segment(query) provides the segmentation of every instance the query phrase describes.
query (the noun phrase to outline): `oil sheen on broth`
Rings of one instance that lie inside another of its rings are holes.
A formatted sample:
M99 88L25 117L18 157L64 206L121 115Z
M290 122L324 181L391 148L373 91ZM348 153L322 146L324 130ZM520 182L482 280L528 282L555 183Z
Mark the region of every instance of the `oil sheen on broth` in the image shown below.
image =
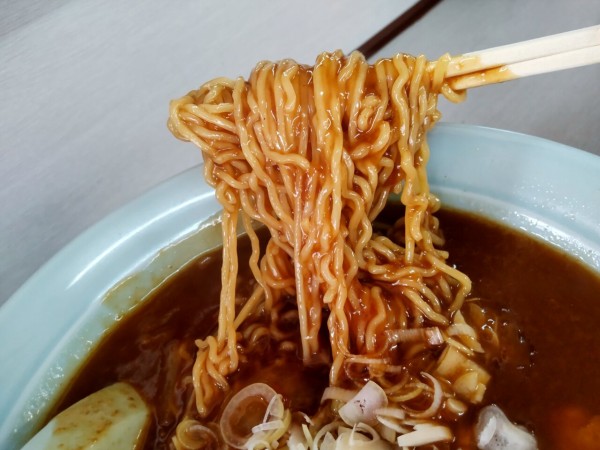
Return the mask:
M439 214L452 264L471 277L475 286L471 296L482 298L480 305L495 311L496 323L484 323L481 327L496 327L501 343L500 351L482 362L493 376L482 405L495 403L514 421L535 432L540 449L596 448L600 431L600 364L589 351L600 348L600 334L597 329L600 318L600 277L573 259L523 234L480 217L456 211L442 210ZM168 448L167 438L177 424L191 394L177 389L177 380L190 374L196 350L194 339L215 331L219 300L221 256L218 251L199 257L160 287L151 299L128 316L104 339L76 377L57 409L62 410L79 399L115 381L127 381L137 388L153 408L154 421L146 443L146 449ZM328 384L328 367L305 369L300 358L283 357L265 346L264 357L234 374L230 382L234 392L251 383L261 381L269 384L284 396L287 405L310 414L316 410L323 390ZM477 412L475 408L453 425L456 439L449 448L475 448L471 431ZM238 288L240 296L249 295L255 282L248 268L240 265ZM389 206L380 216L379 220L390 220L402 214L396 207ZM247 261L250 250L249 241L242 239L239 245L240 261Z

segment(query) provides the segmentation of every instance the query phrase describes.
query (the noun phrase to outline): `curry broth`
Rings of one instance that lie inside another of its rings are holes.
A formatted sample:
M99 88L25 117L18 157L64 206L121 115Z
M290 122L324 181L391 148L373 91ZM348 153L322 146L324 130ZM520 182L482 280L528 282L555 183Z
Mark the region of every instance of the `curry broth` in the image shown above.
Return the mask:
M600 344L600 333L597 329L600 318L600 277L569 256L523 234L475 215L446 210L438 213L452 263L472 278L473 286L472 297L482 297L481 304L496 310L503 344L500 351L485 366L493 374L483 404L497 403L511 420L524 425L534 431L541 449L564 449L581 437L573 436L600 415L600 365L597 354ZM153 408L155 419L145 448L167 448L167 438L176 425L190 392L177 391L175 380L182 375L190 372L195 352L194 340L216 331L220 285L221 252L217 251L199 257L162 285L152 297L124 319L102 341L73 381L57 410L62 410L79 399L115 381L128 381L137 388ZM268 352L264 359L256 361L234 377L233 385L259 381L270 383L299 409L310 412L316 406L327 381L327 370L303 368L300 359L285 361L278 371L274 352ZM456 447L470 448L470 430L475 414L474 410L456 425L457 439ZM242 296L250 294L253 282L248 266L239 265L238 291ZM250 250L248 239L241 239L239 243L240 261L247 260ZM578 448L600 448L595 446L585 447L588 434L599 434L599 424L584 436ZM401 212L389 207L380 217L391 219ZM173 352L187 356L173 358ZM261 370L263 363L271 369Z

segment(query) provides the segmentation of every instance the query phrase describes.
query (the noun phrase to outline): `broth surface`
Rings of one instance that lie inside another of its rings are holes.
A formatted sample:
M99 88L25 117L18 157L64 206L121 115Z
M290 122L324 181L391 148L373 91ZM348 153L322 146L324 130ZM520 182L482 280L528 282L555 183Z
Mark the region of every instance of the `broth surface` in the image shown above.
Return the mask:
M452 263L474 281L471 297L482 297L481 304L497 313L502 344L500 353L485 364L492 376L483 404L497 403L512 421L524 425L535 433L540 449L599 448L600 430L600 363L594 354L600 346L600 334L597 329L600 321L600 277L569 256L523 234L475 215L445 210L438 213ZM178 392L176 379L190 372L195 352L194 340L216 330L220 285L221 254L217 251L198 258L162 285L151 298L125 318L102 341L73 381L57 410L62 410L79 399L115 381L128 381L137 388L154 409L154 422L146 445L148 449L168 447L167 437L176 425L189 393ZM275 351L265 348L265 358L246 366L232 378L233 391L256 380L270 384L298 409L308 412L317 405L327 381L328 370L304 369L300 359L288 358L282 361ZM469 431L477 411L474 409L456 425L456 448L475 448ZM238 290L242 296L249 294L254 281L247 266L239 265ZM239 241L240 261L248 260L250 248L247 238ZM398 218L402 214L396 207L388 207L379 220Z

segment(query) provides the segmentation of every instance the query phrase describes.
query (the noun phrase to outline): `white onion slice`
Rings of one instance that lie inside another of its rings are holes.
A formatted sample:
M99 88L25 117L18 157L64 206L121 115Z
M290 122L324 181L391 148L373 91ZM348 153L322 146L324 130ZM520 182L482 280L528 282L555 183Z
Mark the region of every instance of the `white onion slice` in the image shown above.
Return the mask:
M398 419L398 420L402 420L406 418L406 412L402 409L395 407L384 407L378 409L375 411L376 415L381 416Z
M330 432L327 432L325 436L321 445L320 450L336 450L336 440Z
M289 431L289 437L287 442L287 446L288 446L290 450L306 450L308 447L308 445L306 437L301 426L297 424L292 424Z
M278 419L273 421L266 422L256 425L252 428L252 433L255 434L260 432L269 431L280 428L284 426L284 422L282 420Z
M442 403L443 395L443 391L441 386L438 380L434 377L426 372L422 372L421 375L427 378L431 381L434 392L433 393L433 398L432 402L429 407L425 410L421 412L411 412L411 416L415 418L432 418L436 414Z
M378 421L386 428L391 430L395 432L395 433L404 434L410 432L410 430L408 430L404 427L401 425L397 423L390 418L382 416L377 416Z
M384 424L380 423L376 428L381 438L382 439L393 444L395 444L398 433L391 428L384 425Z
M307 425L306 424L302 424L302 430L306 441L308 446L312 446L313 442L313 439L309 429Z
M321 399L321 404L327 400L338 400L344 402L350 401L353 397L357 395L358 391L355 390L345 389L338 387L330 386L325 389Z
M280 394L275 394L271 399L268 405L264 415L263 422L268 422L271 417L278 419L282 419L284 414L285 410L282 397Z
M220 441L214 431L193 419L185 419L179 423L176 429L176 433L177 439L182 447L187 449L200 448L210 448L216 445ZM100 448L99 445L93 447L96 448Z
M477 338L475 331L472 327L465 323L456 323L447 328L447 333L451 336L458 336L462 335L474 338Z
M240 449L245 447L252 434L242 436L236 431L233 420L244 416L244 406L253 401L261 401L267 404L267 410L273 398L277 396L276 391L269 386L263 383L254 383L242 389L231 398L224 410L220 420L220 427L223 437L227 444L235 448Z
M429 327L427 328L399 329L397 330L389 330L385 333L391 343L396 343L413 342L424 341L433 346L444 344L444 338L439 328L437 327Z
M489 405L482 409L479 414L477 423L475 427L475 432L478 449L483 450L537 450L537 443L533 435L523 428L512 423L498 406L494 405Z
M247 450L253 450L257 448L264 449L270 448L270 444L264 439L265 435L264 433L260 433L262 434L253 435L246 443L244 447Z
M399 436L397 440L398 446L402 447L419 446L431 444L439 442L447 442L452 440L453 436L450 430L445 426L429 424L416 424L412 432Z
M391 445L386 441L382 440L376 430L362 422L351 429L345 429L339 433L336 443L335 450L391 450Z
M363 387L352 399L339 409L339 414L343 421L350 426L354 426L360 423L371 425L377 424L376 412L378 409L386 407L388 402L387 396L384 391L377 383L369 380Z
M337 421L333 422L327 424L320 429L316 434L310 445L311 445L311 450L319 450L319 446L321 439L323 439L327 433L339 426L341 422ZM307 426L303 425L303 428ZM306 435L306 430L305 433Z

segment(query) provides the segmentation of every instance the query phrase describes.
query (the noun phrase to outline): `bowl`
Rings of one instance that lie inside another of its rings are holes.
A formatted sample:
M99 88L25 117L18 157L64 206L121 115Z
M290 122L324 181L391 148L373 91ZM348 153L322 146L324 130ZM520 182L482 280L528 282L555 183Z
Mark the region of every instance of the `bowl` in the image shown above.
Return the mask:
M0 448L20 448L44 421L49 411L96 342L125 314L145 299L163 281L196 256L220 244L219 207L212 190L203 180L201 167L195 167L169 180L109 216L82 234L49 261L16 292L0 309L0 361L4 367L0 374ZM489 128L441 123L429 134L431 156L429 174L432 191L441 198L444 205L482 214L525 232L571 254L599 273L600 266L600 157L564 145L538 138Z

